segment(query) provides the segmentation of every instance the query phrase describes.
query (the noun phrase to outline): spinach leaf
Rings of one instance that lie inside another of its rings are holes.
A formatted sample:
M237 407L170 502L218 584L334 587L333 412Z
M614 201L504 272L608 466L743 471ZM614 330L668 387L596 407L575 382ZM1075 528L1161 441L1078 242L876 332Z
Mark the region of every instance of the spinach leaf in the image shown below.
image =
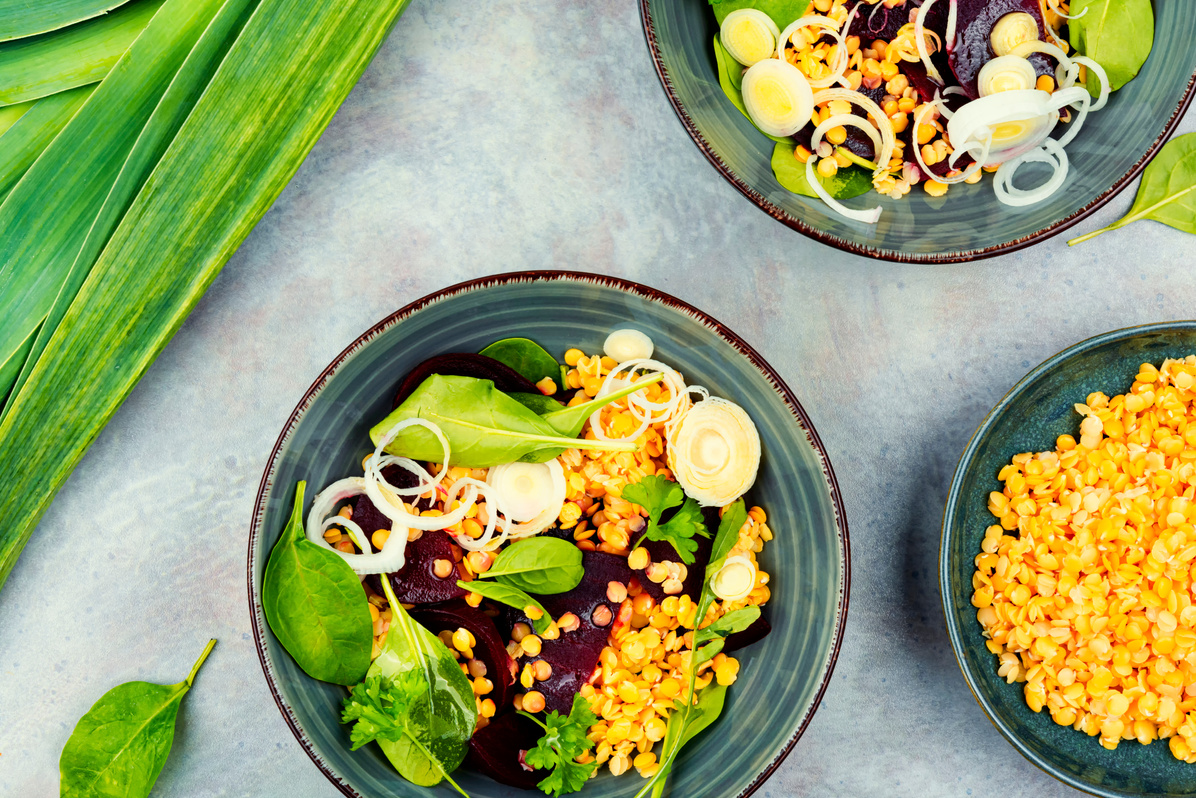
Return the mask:
M717 33L713 40L720 86L728 98L743 115L751 121L744 102L740 88L742 77L742 67L724 48ZM792 139L775 137L759 131L764 135L776 142L793 145Z
M632 548L637 548L644 539L666 542L672 546L682 561L688 564L694 563L698 543L694 539L695 535L709 537L700 507L695 500L686 497L679 484L658 475L649 475L625 487L622 493L623 499L638 505L648 512L649 518L645 531ZM670 508L680 507L667 522L661 523L662 514Z
M687 723L677 720L682 714L680 706L677 711L670 715L662 745L662 755L674 749L679 750L701 732L707 728L720 716L725 704L727 686L713 682L699 694L698 703L693 708ZM673 762L669 761L660 768L655 780L651 784L653 798L660 798L663 794L668 774Z
M562 409L563 405L554 398L538 393L511 392L508 395L538 415L543 416L549 413Z
M724 648L725 638L731 634L745 630L760 616L759 606L748 606L729 613L708 626L696 632L695 641L696 651L692 659L696 667L714 658Z
M582 551L569 541L546 537L532 537L513 542L500 552L485 576L534 594L543 595L563 593L576 588L584 575Z
M727 15L736 10L743 8L752 8L760 10L769 15L782 31L791 23L803 16L810 4L807 0L712 0L711 4L717 20L720 26Z
M148 796L169 755L173 740L176 720L183 698L190 689L197 674L216 642L213 638L208 644L184 681L174 685L162 685L139 681L122 684L105 693L79 721L64 747L60 759L60 794L62 798L90 798L101 795L113 798L144 798Z
M1134 204L1126 216L1112 225L1068 241L1069 245L1079 244L1103 233L1119 229L1140 219L1151 219L1188 233L1196 233L1196 132L1178 137L1167 143L1145 171Z
M419 786L433 786L449 776L463 761L476 723L477 711L471 684L443 642L413 620L396 598L388 579L382 579L382 585L392 611L392 622L380 654L370 667L367 677L383 676L394 681L401 680L408 671L416 671L422 688L420 693L411 697L404 714L403 723L407 732L397 740L379 739L379 747L404 778Z
M587 440L562 436L551 424L511 397L497 390L492 381L459 376L431 375L401 405L369 432L375 445L398 422L415 417L435 423L450 442L452 465L481 468L517 461L542 462L555 458L569 448L609 451L636 451L637 445L632 442ZM386 448L387 452L420 461L441 462L444 451L436 437L424 427L414 426L401 431Z
M543 634L554 621L540 602L520 589L501 582L488 581L480 578L470 582L458 581L458 585L461 589L477 593L484 597L512 607L527 615L532 622L536 634ZM529 607L539 612L539 617L533 617L536 612L528 612Z
M810 197L817 197L807 180L806 165L798 160L794 155L794 145L792 141L775 144L771 164L776 178L784 189L800 195ZM873 190L873 186L870 173L864 168L859 166L852 166L845 168L840 168L834 176L827 178L816 175L822 186L836 199L848 199L861 196Z
M538 383L546 377L556 382L559 390L564 391L567 387L561 380L561 372L560 365L556 359L538 344L526 338L510 338L496 341L478 353L494 359L510 367L533 384Z
M342 558L306 539L303 531L302 512L306 482L299 482L290 520L270 556L263 578L262 593L263 610L271 629L288 652L309 676L322 681L345 685L360 681L369 667L373 641L373 627L366 594L356 574Z
M1069 20L1070 42L1079 52L1094 60L1106 70L1112 91L1118 90L1135 77L1149 56L1153 46L1155 21L1150 0L1072 0L1069 13L1075 18ZM1088 80L1089 91L1095 96L1099 93L1099 82L1095 76L1090 74Z
M571 407L556 407L542 417L564 436L575 437L581 434L586 422L592 413L613 402L663 379L663 374L657 373L642 377L629 384L602 396Z

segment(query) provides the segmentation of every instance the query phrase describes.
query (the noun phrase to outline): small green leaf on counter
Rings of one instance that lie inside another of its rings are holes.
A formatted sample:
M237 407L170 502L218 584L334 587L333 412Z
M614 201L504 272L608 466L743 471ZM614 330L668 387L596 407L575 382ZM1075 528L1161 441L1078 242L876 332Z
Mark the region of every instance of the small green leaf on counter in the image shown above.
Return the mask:
M144 798L149 795L169 755L173 741L177 716L183 699L192 686L196 675L216 643L213 638L207 645L185 680L171 686L138 681L121 684L104 694L79 721L63 749L60 759L60 798Z
M1082 243L1104 233L1119 229L1138 220L1147 219L1157 221L1187 233L1196 233L1196 132L1174 138L1166 144L1144 172L1135 202L1126 216L1109 226L1070 240L1069 245Z

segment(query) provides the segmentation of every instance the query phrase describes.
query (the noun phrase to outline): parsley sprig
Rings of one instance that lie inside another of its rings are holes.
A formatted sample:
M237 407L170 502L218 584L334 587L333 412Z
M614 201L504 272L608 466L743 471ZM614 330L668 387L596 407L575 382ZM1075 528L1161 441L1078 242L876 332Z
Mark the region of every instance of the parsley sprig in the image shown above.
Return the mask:
M575 762L576 757L590 750L595 743L587 737L590 727L597 722L597 716L590 710L588 701L576 693L569 716L564 716L556 711L549 713L544 721L526 712L521 712L546 730L535 747L526 752L524 760L528 765L536 769L552 769L551 773L537 784L545 793L555 796L580 791L597 768L597 762L582 764Z
M694 499L686 497L683 490L679 484L658 475L650 475L622 488L622 498L644 508L650 514L647 527L633 548L645 539L670 543L681 559L686 565L695 563L698 544L694 537L698 535L709 538L700 507ZM666 511L679 506L677 512L665 523L661 524L660 519Z

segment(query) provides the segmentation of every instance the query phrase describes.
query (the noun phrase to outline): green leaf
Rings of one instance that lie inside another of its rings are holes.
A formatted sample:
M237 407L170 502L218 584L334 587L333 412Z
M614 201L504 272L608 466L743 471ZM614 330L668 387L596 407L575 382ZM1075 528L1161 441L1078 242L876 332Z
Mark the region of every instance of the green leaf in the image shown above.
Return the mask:
M698 702L687 715L683 706L670 715L662 745L662 756L666 758L651 784L653 798L661 796L673 763L682 748L717 720L724 708L727 687L714 682L698 693ZM676 741L680 734L680 743Z
M354 724L350 734L353 751L380 738L393 742L408 732L408 714L418 695L426 689L419 669L402 672L394 681L378 674L353 687L349 698L344 700L341 723Z
M527 338L508 338L494 342L481 351L479 354L495 359L513 369L526 379L534 384L538 383L545 378L551 378L557 385L559 390L563 391L567 388L561 381L560 365L556 359L539 345Z
M1133 205L1126 216L1109 226L1068 241L1069 245L1079 244L1107 232L1119 229L1138 220L1147 219L1157 221L1187 233L1196 233L1196 132L1177 137L1167 143L1145 170Z
M23 39L0 43L0 105L14 104L39 98L102 80L146 27L165 0L134 0L112 13L84 22L63 30Z
M396 681L409 671L417 671L424 691L412 698L405 721L408 734L395 741L379 740L379 744L387 758L404 778L419 786L433 786L449 776L463 761L476 723L477 711L471 683L442 641L413 620L396 598L388 579L383 579L382 584L392 611L392 622L380 654L370 668L366 678L380 675Z
M0 114L11 109L27 109L5 129L0 138L0 200L14 186L73 117L95 89L95 84L70 90L34 101L0 108ZM0 380L0 386L10 384Z
M217 641L211 640L185 680L175 685L162 685L139 681L122 684L105 693L78 722L60 756L60 798L144 798L148 796L169 755L173 740L176 720L183 698L190 689L197 673Z
M775 177L784 189L800 195L810 197L817 197L806 178L807 167L794 156L794 148L792 140L785 143L777 143L774 148L771 164ZM817 177L824 188L836 199L847 199L861 196L873 190L870 172L858 166L852 166L840 169L830 178Z
M533 607L539 610L539 618L533 619L528 616L536 633L541 635L553 624L553 618L539 601L521 589L500 581L490 581L480 578L470 582L458 581L458 585L461 589L473 592L491 600L504 604L526 614L529 607Z
M574 589L582 580L584 573L582 551L569 541L548 537L533 537L512 542L501 551L485 575L530 593L541 595L558 594Z
M740 89L743 68L724 48L717 33L713 40L720 86L730 101L750 122L751 118L747 111ZM792 139L773 136L760 131L764 135L775 142L793 145Z
M268 623L282 645L308 675L318 680L350 686L361 680L369 668L373 642L373 625L366 594L352 568L338 555L307 540L304 534L302 515L305 483L299 482L292 514L267 563L262 584L262 605Z
M537 393L511 392L508 395L538 415L542 416L562 408L562 404L554 398L543 394Z
M744 8L758 9L769 15L782 31L791 23L804 16L811 3L805 0L722 0L718 2L712 2L713 11L720 26L727 15L736 10Z
M59 29L103 14L124 4L128 0L0 0L0 41L27 37Z
M1149 56L1153 47L1155 22L1151 0L1072 0L1069 13L1074 17L1068 21L1071 44L1082 54L1096 61L1107 73L1111 89L1115 92L1135 77ZM1094 96L1099 94L1099 80L1091 73L1088 79L1089 90Z
M741 498L724 508L712 548L711 556L704 574L702 591L699 597L698 607L695 617L699 625L705 617L715 598L711 585L713 578L723 566L728 555L739 539L739 531L748 518L745 501Z
M649 515L649 521L640 541L644 539L667 542L674 548L681 560L687 564L693 564L698 543L693 539L696 534L708 538L700 506L692 498L687 498L679 485L658 475L649 475L625 487L622 492L622 498L645 509ZM664 512L680 505L679 510L664 524L659 523Z
M563 437L552 425L515 400L495 388L492 381L458 376L431 375L401 405L369 432L376 445L397 422L412 418L423 418L437 425L450 443L452 465L481 468L522 460L528 462L544 462L558 456L569 448L615 451L636 451L636 444L628 442L606 442ZM441 462L444 450L435 436L424 427L414 426L401 431L386 448L387 452L420 461Z
M592 748L595 743L587 738L590 727L597 723L597 717L590 709L588 700L575 693L569 716L563 716L555 710L549 713L543 722L527 712L520 712L544 728L545 732L534 747L525 753L525 762L534 769L541 770L553 769L551 773L537 784L545 793L556 796L580 791L597 768L596 761L582 765L574 761L579 756Z
M592 413L613 402L663 379L663 373L654 373L642 377L622 387L604 395L571 407L562 407L558 404L556 408L542 415L543 419L565 437L576 437L580 435L587 421Z
M282 191L370 61L409 0L344 0L338 3L311 3L306 0L257 0L256 8L181 128L122 219L0 425L0 458L9 477L0 486L0 583L6 577L47 506L89 446L181 324L233 252ZM62 216L80 175L74 173L49 203ZM0 238L32 238L48 245L23 219ZM87 143L88 152L106 147L108 137L96 134ZM78 116L59 138L79 123Z
M732 634L744 631L754 623L760 616L761 612L759 606L751 605L733 611L724 615L700 631L700 635L708 638L717 637L724 638Z
M0 358L7 359L32 328L49 314L69 277L92 227L110 195L142 133L171 82L222 5L218 0L170 0L161 14L122 58L119 73L99 86L0 206L0 229L15 233L0 237L0 320ZM93 264L87 262L76 279L80 283ZM57 324L46 326L44 337L54 334ZM1 394L13 383L0 383ZM245 0L235 0L234 6L246 6Z

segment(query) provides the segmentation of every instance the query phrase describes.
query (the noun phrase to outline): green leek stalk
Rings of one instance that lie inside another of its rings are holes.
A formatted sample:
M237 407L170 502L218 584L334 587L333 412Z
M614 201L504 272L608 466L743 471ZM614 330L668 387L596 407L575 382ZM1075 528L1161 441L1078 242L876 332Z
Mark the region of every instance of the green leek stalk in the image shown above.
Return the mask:
M374 55L409 0L261 0L180 129L125 212L0 422L0 534L0 585L7 576L38 521L83 454L181 324L221 268L286 186Z
M69 90L28 103L0 108L0 118L11 109L23 109L22 113L7 126L0 119L0 163L0 202L73 117L96 87L92 85Z
M128 0L0 0L0 42L42 34L99 16L124 4Z

